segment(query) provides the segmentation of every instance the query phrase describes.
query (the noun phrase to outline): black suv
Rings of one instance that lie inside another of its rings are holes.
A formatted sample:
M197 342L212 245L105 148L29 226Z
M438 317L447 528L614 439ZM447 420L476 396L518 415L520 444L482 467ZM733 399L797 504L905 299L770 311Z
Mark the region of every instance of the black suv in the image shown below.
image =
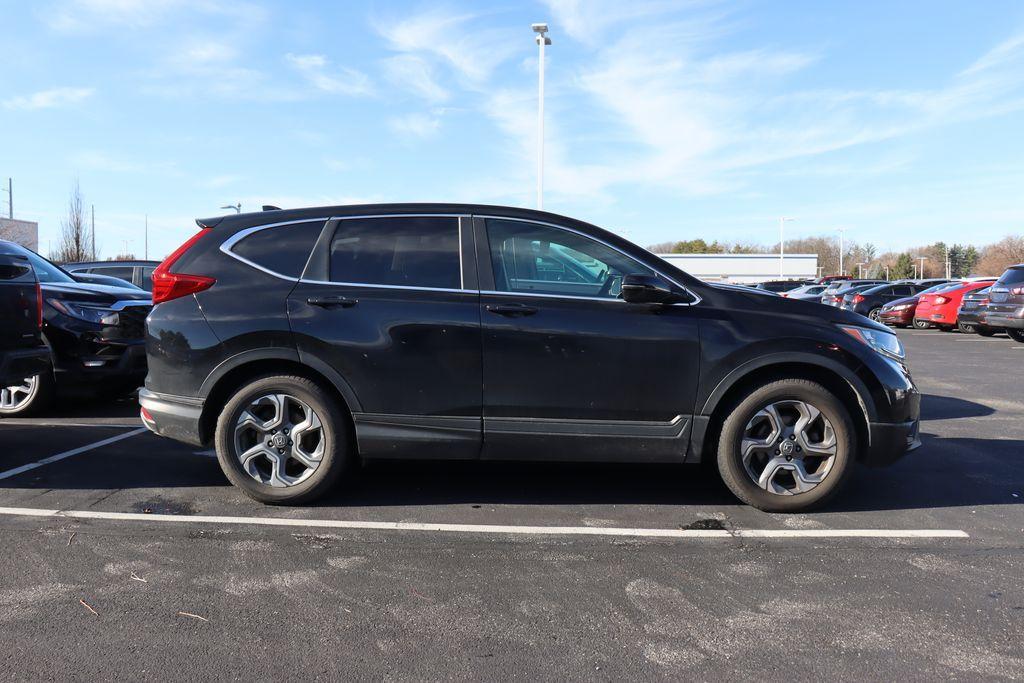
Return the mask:
M9 405L0 406L0 416L20 415L41 410L49 403L58 387L72 387L92 393L115 393L134 389L146 372L143 339L144 320L151 306L148 293L135 287L117 287L76 281L69 273L35 253L21 246L7 243L9 249L25 258L32 266L40 284L42 304L42 335L50 354L52 369L19 382L18 386L27 387L27 391L21 391Z
M696 462L708 458L737 497L764 510L791 511L818 505L835 493L856 461L885 465L918 445L919 395L907 369L902 345L890 330L855 314L741 288L702 283L649 252L597 227L551 213L495 206L408 204L278 210L200 220L201 229L153 273L155 306L147 321L148 377L140 395L142 418L150 430L194 445L214 444L226 477L257 500L276 503L307 501L327 491L357 459L390 458Z
M22 396L32 391L36 376L49 369L49 353L41 338L42 316L42 293L32 265L16 245L0 240L0 412L18 403Z
M1024 264L1009 267L990 288L988 296L989 301L981 317L980 324L989 328L1002 328L1015 341L1024 343Z

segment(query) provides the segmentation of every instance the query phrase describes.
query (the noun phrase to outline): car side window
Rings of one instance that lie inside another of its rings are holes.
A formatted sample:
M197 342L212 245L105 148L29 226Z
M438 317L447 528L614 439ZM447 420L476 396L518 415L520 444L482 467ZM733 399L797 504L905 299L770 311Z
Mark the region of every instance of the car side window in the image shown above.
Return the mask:
M294 278L300 277L311 252L324 226L324 219L292 224L258 230L243 238L230 248L233 253L279 275Z
M909 285L898 285L893 287L893 294L897 296L909 296L915 293L914 288Z
M550 226L507 219L487 219L487 230L496 291L615 299L619 297L623 277L628 274L657 275L652 269L625 255L588 237Z
M334 282L443 289L458 289L462 287L460 257L459 223L457 217L439 216L384 216L386 217L349 219L340 221L332 241L330 256L330 279Z
M131 283L133 275L134 268L130 266L126 267L120 266L112 266L108 267L95 267L90 269L90 273L118 278Z
M139 286L148 291L152 291L152 274L155 269L152 267L143 267L141 270L141 282Z

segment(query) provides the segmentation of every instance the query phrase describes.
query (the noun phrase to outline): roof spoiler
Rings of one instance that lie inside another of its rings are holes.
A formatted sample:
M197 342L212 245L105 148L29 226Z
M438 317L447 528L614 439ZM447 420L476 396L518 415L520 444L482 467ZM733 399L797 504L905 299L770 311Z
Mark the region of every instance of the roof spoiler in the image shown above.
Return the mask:
M203 219L196 219L196 222L199 227L204 229L213 228L215 227L223 220L224 216L219 216L211 218Z

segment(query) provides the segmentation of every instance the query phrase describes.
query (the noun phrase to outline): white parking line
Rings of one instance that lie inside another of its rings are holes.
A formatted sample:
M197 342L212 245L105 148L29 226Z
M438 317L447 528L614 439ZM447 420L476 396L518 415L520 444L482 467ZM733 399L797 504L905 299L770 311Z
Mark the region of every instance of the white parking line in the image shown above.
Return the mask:
M900 538L970 538L963 530L893 529L694 529L539 526L368 521L315 519L309 520L290 518L155 514L0 507L0 515L142 522L167 522L183 524L209 524L370 530L492 534L645 537L688 539L750 538L778 539L869 538L893 539Z
M23 465L0 473L0 480L6 479L45 465L49 464L122 440L147 431L147 428L139 428L126 433L121 434L84 446L73 449L48 457L41 460Z

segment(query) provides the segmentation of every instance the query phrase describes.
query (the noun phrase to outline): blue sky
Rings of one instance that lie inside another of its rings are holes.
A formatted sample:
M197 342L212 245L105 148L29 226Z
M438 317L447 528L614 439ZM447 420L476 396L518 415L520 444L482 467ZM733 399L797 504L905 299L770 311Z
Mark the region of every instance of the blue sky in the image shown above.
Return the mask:
M938 239L982 244L1024 230L1024 5L1017 0L976 2L622 1L478 2L261 2L254 0L0 0L4 61L0 74L0 176L15 178L15 214L41 223L41 250L56 237L69 190L77 177L87 203L96 205L98 240L106 257L123 247L141 254L143 217L149 215L151 256L163 256L194 231L194 218L217 215L224 204L297 206L372 201L465 201L533 205L537 61L529 23L549 22L546 208L597 223L642 244L690 238L772 243L779 215L795 216L786 235L814 235L846 226L849 238L890 249Z

